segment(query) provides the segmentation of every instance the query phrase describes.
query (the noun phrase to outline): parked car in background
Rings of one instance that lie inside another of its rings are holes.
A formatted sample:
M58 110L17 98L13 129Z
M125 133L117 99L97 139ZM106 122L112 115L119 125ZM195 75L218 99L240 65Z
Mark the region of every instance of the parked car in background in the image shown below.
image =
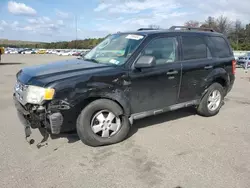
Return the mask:
M76 54L76 50L71 50L70 49L69 54L71 57L75 52Z
M82 51L80 54L80 56L84 56L89 52L85 51Z
M57 50L56 54L59 56L64 52L61 50Z
M244 69L248 69L246 68L250 67L250 52L248 52L242 56L239 56L237 60L237 66L239 67L243 67Z
M75 52L74 53L73 51L72 56L80 56L81 54L81 52L77 51Z
M29 50L22 52L22 54L35 54L37 53L33 50Z
M25 51L25 49L19 49L18 52L18 54L22 54L23 51Z
M23 49L21 49L17 52L20 54L25 54L26 51L31 51L33 49L27 48Z
M47 55L48 54L52 54L53 50L46 50Z
M46 54L46 50L44 49L42 49L38 51L37 54Z
M18 54L18 50L14 49L9 49L5 51L5 54Z
M51 53L52 54L57 54L57 51L56 50L52 50Z
M71 52L67 50L68 51L61 51L57 54L60 56L70 56Z

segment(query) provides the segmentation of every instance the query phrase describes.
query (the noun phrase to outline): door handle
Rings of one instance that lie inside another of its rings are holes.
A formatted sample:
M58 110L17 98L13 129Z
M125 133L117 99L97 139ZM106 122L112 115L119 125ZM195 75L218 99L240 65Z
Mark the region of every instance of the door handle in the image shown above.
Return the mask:
M173 71L169 71L165 74L169 75L173 75L178 74L178 71L177 71L171 70Z
M212 69L213 67L214 66L208 65L203 68L205 69Z

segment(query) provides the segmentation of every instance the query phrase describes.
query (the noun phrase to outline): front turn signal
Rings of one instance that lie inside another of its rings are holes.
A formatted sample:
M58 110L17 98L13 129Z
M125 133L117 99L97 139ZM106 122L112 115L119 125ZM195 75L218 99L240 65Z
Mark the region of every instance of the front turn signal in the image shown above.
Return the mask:
M56 91L52 88L46 88L45 91L44 96L44 100L52 100L54 96L55 92Z

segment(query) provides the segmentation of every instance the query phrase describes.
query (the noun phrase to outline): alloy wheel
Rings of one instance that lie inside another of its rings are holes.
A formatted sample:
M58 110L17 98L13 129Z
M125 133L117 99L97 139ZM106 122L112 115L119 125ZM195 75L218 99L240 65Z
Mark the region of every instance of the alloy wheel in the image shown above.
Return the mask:
M106 138L110 137L114 135L120 130L121 126L121 119L118 117L113 113L107 110L102 110L96 113L95 113L91 121L91 127L93 132L97 135L101 137Z
M214 92L211 92L210 96L209 94L208 102L207 106L210 111L214 111L217 110L221 102L221 98L222 98L220 91L216 90L212 91Z

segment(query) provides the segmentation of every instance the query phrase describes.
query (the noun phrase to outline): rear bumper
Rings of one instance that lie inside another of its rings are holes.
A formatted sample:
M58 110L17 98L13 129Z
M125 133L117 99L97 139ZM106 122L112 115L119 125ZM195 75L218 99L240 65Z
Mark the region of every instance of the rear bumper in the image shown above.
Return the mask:
M230 77L229 75L229 83L227 89L227 94L232 90L235 80L235 75L231 75Z

